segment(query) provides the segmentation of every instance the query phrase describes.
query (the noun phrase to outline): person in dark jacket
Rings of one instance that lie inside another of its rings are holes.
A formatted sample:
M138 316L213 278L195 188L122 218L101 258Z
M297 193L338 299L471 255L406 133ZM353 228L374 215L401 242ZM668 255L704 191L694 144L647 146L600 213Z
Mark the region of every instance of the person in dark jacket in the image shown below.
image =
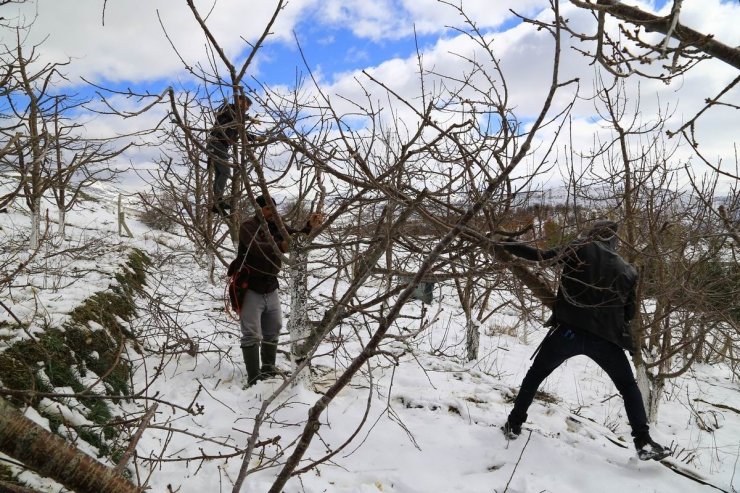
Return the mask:
M258 380L276 375L277 371L275 365L278 339L282 324L282 312L277 290L279 286L277 276L281 267L281 259L280 254L273 245L272 239L282 253L287 252L289 247L288 240L283 238L277 225L274 221L275 203L274 199L260 195L255 199L266 221L267 228L261 225L259 217L256 215L244 221L240 226L237 256L230 264L227 273L230 276L240 270L247 269L248 288L241 305L240 319L241 337L241 347L247 372L247 385L251 386ZM300 231L285 224L286 231L291 235L300 233L307 234L322 223L324 217L319 213L313 213L305 225ZM260 368L260 355L263 364Z
M223 197L227 182L231 175L231 165L229 161L229 149L238 142L240 133L239 127L257 121L250 118L247 113L252 103L251 99L243 95L236 95L234 103L224 103L216 111L215 122L210 131L207 148L208 165L214 168L214 180L213 185L214 199L213 212L227 215L231 207L229 203ZM258 140L257 136L245 131L246 138L250 143Z
M623 399L635 446L641 460L661 459L669 455L669 451L652 440L641 394L624 351L634 349L629 326L636 313L635 291L638 278L638 272L616 252L618 225L612 221L597 221L590 229L586 237L559 248L542 250L517 242L502 242L502 246L511 254L532 261L555 261L563 266L550 324L555 328L545 339L523 381L512 410L502 429L507 438L514 439L520 434L522 424L527 418L527 411L540 384L563 362L576 355L586 355L597 363L613 381Z

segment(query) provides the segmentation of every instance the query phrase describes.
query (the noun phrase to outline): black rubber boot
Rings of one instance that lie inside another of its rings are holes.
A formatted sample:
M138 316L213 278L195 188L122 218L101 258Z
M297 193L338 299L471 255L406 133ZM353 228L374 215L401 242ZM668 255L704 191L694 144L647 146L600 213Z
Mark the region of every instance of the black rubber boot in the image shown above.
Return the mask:
M247 387L251 386L261 378L260 368L259 349L259 345L254 345L250 346L242 346L242 351L247 373Z
M521 424L512 423L511 421L507 420L505 424L500 427L507 440L513 440L517 439L520 435L522 430L521 428Z
M263 341L261 345L261 354L262 364L261 373L264 377L269 378L278 376L279 373L276 366L277 343L273 342L267 342Z
M671 455L670 449L666 448L652 440L652 438L648 435L642 435L634 439L635 446L640 460L655 460L659 461Z

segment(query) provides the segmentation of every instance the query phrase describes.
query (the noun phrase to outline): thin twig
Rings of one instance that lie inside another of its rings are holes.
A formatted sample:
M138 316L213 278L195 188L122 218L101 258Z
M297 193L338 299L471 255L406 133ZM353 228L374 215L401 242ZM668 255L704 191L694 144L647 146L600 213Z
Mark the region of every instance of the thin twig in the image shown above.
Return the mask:
M154 415L158 407L158 403L154 403L144 415L138 428L125 452L119 461L114 470L118 474L122 473L122 472L129 460L146 428L147 428L150 421Z
M517 470L519 464L522 458L523 454L526 449L528 444L530 441L532 433L532 430L529 430L529 434L526 442L520 453L519 457L517 461L510 477L506 485L503 493L507 492L510 484Z

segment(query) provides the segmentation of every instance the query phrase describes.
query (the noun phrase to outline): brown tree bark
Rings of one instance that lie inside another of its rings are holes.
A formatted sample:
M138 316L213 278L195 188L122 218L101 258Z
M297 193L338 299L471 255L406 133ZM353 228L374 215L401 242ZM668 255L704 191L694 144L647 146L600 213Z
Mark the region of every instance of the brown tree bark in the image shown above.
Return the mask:
M554 305L556 296L551 287L536 274L523 265L517 263L513 256L506 251L501 245L494 245L493 248L496 258L502 261L506 266L519 281L531 291L533 295L543 303L547 308L552 309Z
M38 474L53 479L76 493L140 493L144 490L135 486L112 470L80 451L60 437L46 430L26 417L6 401L0 397L0 451L25 465Z

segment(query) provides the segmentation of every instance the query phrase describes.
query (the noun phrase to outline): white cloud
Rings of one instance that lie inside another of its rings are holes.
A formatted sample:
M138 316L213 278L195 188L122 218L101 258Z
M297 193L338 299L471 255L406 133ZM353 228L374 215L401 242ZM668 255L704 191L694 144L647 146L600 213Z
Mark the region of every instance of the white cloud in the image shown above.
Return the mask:
M520 120L526 122L535 116L540 109L550 83L553 60L553 39L546 31L536 31L531 25L520 25L503 32L489 35L493 40L493 50L501 65L509 97L508 105L513 108ZM736 70L717 60L707 60L684 76L669 83L636 77L626 79L626 94L631 106L640 98L639 120L643 122L655 121L659 111L672 111L666 128L675 130L704 107L704 100L715 95L736 76ZM426 91L453 90L453 78L459 79L471 71L471 64L463 58L473 59L485 66L494 77L496 86L502 91L501 78L491 70L492 65L483 52L463 34L440 40L422 51L423 64L427 70L433 69L436 75L428 76L425 81ZM565 34L561 63L560 80L580 78L580 97L573 110L574 125L570 137L561 136L560 149L572 139L577 150L587 151L593 144L595 134L606 132L602 123L592 121L596 113L593 102L589 97L593 94L595 70L590 60L567 46L572 40ZM697 124L697 139L702 153L714 162L734 163L734 146L737 140L737 110L715 106ZM418 74L418 59L413 56L387 61L365 70L420 110L423 105L420 98L421 86ZM707 32L722 33L727 36L723 41L731 45L740 44L733 20L740 12L740 7L709 0L699 8L685 9L683 21ZM341 112L351 113L356 109L343 101L365 101L365 91L369 90L373 101L388 109L389 103L384 89L370 81L359 70L338 77L325 87L326 94L343 96L332 100ZM561 13L586 32L595 28L589 13L565 4ZM394 101L394 112L385 114L388 120L402 121L412 128L417 118L412 110ZM571 101L576 85L558 91L551 117ZM674 164L691 162L696 166L699 162L684 142L674 156ZM726 101L737 101L740 91L736 89L727 95ZM477 76L477 86L483 90L491 84ZM549 130L542 133L541 142L548 142L553 134ZM675 138L666 142L668 146L678 145L679 139ZM704 167L698 165L697 170L706 171Z
M387 39L399 39L413 35L414 30L421 34L430 34L444 32L450 24L459 24L462 19L456 9L438 0L326 0L320 4L321 14L317 17L318 21L328 25L350 29L358 37L381 41ZM498 0L494 2L487 0L469 0L462 3L466 13L481 29L498 27L514 17L510 9L526 14L530 14L549 5L545 0Z
M71 83L79 83L77 77L81 75L96 81L103 79L114 81L149 81L161 78L169 78L183 71L184 67L168 41L167 35L188 65L208 64L205 36L185 3L168 0L109 0L105 3L104 22L103 26L103 0L34 0L17 8L21 20L35 20L31 30L31 41L37 43L46 38L39 50L41 62L75 60L64 70L73 79ZM276 1L247 2L239 0L199 1L194 2L218 41L232 60L249 47L247 42L254 42L259 37L272 14ZM291 40L291 31L305 8L315 0L291 0L279 17L270 40ZM15 33L8 29L0 31L2 43L12 46L15 42ZM6 18L13 17L10 7L4 7L3 13Z
M737 21L740 10L740 4L736 1L707 0L699 2L683 2L680 19L683 24L705 34L713 34L716 39L730 46L740 46L740 32L737 28L737 22L730 22L733 20Z
M168 0L107 0L104 25L102 21L103 0L36 0L22 8L29 17L37 8L39 15L32 32L36 40L49 36L39 51L44 61L74 60L65 70L76 84L79 74L97 80L145 82L160 79L170 80L188 77L158 23L157 10L170 37L187 64L208 63L204 37L184 2ZM322 31L321 27L346 27L359 36L379 41L407 37L414 31L444 36L431 45L422 47L424 69L459 78L471 65L461 57L474 57L490 69L491 64L467 37L446 30L450 24L464 29L463 19L450 6L435 0L291 0L273 30L271 39L292 44L292 30L303 20L319 21L313 32L318 40L333 39L334 33ZM549 82L553 58L552 36L529 25L519 25L501 32L493 32L512 18L509 7L530 15L547 5L544 0L472 0L462 2L471 19L493 39L493 51L501 63L511 106L524 122L534 117L541 106ZM712 97L737 74L735 70L718 61L706 61L687 75L668 84L636 78L628 79L627 91L632 99L642 95L641 111L645 120L657 114L659 103L676 109L668 126L675 129L702 109L704 98ZM211 5L216 5L206 21L232 60L261 34L276 2L247 2L239 0L198 1L204 16ZM711 32L731 47L740 44L740 32L735 25L740 9L737 3L706 0L702 2L685 2L681 21L703 32ZM344 74L323 73L320 59L315 73L341 114L351 114L358 108L335 96L339 95L364 106L368 90L373 103L387 110L390 102L384 90L358 71ZM711 159L733 160L737 124L736 111L725 108L713 108L701 119L697 130L702 150ZM420 86L416 56L388 60L365 70L421 109ZM586 58L566 47L561 62L561 80L579 77L583 97L591 93L594 70ZM573 141L585 150L592 142L597 123L589 123L594 113L592 102L581 99L574 109ZM120 121L110 118L97 119L101 133L129 131L139 125L148 125L153 117ZM576 26L592 33L596 27L590 14L563 1L562 13ZM412 128L416 116L407 108L394 102L394 118ZM573 96L570 88L561 91L554 104L561 109ZM442 86L440 76L427 77L426 91L437 91ZM14 45L14 33L6 29L0 32L3 44ZM727 97L736 102L740 94L737 89ZM480 89L490 83L478 77ZM346 52L363 55L349 46ZM496 86L502 89L500 77L496 76ZM9 19L9 6L1 13ZM691 153L681 150L685 159Z

